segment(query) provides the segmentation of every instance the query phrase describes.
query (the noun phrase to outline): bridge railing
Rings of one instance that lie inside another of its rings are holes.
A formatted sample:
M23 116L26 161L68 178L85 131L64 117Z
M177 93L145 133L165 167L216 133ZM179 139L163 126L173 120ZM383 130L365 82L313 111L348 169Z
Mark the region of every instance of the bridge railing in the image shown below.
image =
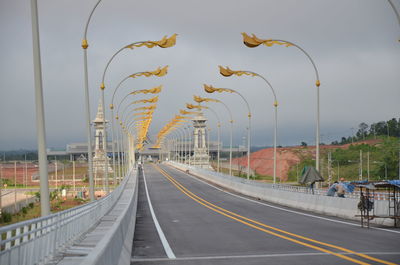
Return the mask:
M0 228L0 265L29 264L33 264L44 263L59 251L65 248L99 221L114 205L120 196L122 191L127 183L128 177L125 177L121 183L115 190L105 197L90 203L46 216L10 225Z
M251 180L243 179L239 180L249 185L263 186L267 188L272 188L285 191L304 193L318 195L326 195L327 191L326 189L316 188L312 189L308 187L302 186L298 186L287 184L276 184L260 182L255 181ZM205 173L209 175L214 176L222 177L230 179L233 181L238 181L237 177L230 176L226 174L216 172L216 171L199 168L182 164L176 162L170 161L169 163L178 165L190 169L194 171ZM388 194L384 192L375 192L375 200L388 200ZM356 199L360 198L360 191L355 191L351 193L346 193L346 198L356 198Z

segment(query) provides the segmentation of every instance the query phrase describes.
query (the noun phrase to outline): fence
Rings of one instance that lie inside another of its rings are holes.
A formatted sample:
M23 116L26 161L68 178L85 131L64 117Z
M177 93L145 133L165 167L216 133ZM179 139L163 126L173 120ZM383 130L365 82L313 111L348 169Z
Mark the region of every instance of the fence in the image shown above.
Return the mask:
M345 198L326 196L326 191L321 189L314 189L314 195L310 190L305 187L301 187L281 184L274 184L262 183L255 181L218 173L213 171L189 166L173 162L168 163L179 169L188 171L190 173L215 184L241 194L274 203L304 210L327 215L334 216L355 220L360 220L356 215L360 213L357 206L359 201L357 194L353 194L352 197L348 196ZM388 201L380 200L375 199L374 210L376 215L385 216L389 211L389 205ZM393 226L393 220L386 218L376 219L370 221L380 225ZM382 193L381 198L386 193Z
M30 220L14 224L0 228L0 265L29 264L35 264L44 263L59 251L66 247L97 223L114 205L120 196L128 180L134 174L128 174L117 188L111 193L105 197L96 201L77 207L43 217Z
M326 195L327 189L315 188L312 191L309 187L301 186L296 186L288 184L277 184L267 183L250 180L245 179L241 179L241 182L249 185L275 189L279 190L317 195ZM210 170L198 168L171 161L168 163L179 166L183 166L186 168L190 169L190 171L194 171L212 176L218 177L222 177L236 182L238 178L234 176L229 176L229 175ZM388 200L388 194L384 192L375 192L375 200ZM360 199L360 191L355 191L351 193L346 193L346 198L351 198Z

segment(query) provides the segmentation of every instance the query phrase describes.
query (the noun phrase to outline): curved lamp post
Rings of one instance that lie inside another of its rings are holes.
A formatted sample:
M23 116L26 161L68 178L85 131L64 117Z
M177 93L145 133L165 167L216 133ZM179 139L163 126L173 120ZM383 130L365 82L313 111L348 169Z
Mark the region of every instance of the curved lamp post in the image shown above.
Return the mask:
M278 103L275 91L272 86L271 84L266 78L259 74L251 71L242 71L244 70L234 71L232 70L227 67L225 68L221 66L219 66L220 72L220 74L226 77L229 77L233 75L239 76L246 75L254 77L255 76L259 77L264 80L273 93L274 99L273 105L274 107L274 154L273 177L273 181L274 185L276 183L277 155L276 153L277 149L277 121Z
M133 49L136 47L142 47L144 46L148 48L152 48L157 46L163 48L168 48L174 46L176 43L176 38L177 34L173 34L170 38L165 37L159 41L140 41L131 43L121 48L113 54L107 63L102 76L102 81L100 85L101 95L101 101L104 109L104 102L105 76L108 68L110 64L117 55L122 51L126 49ZM109 193L108 180L108 173L107 162L105 165L105 170L106 190L107 194ZM103 136L103 141L105 144L104 152L107 160L107 144L106 140L107 138L106 133L106 129ZM105 113L104 111L103 125L105 129ZM161 68L160 71L161 73Z
M188 161L184 161L189 163L186 164L190 164L191 146L191 142L190 133L189 130L188 132L189 126L185 126L187 127L182 127L183 130L185 134L185 138L189 140L190 140L189 143L188 154ZM179 111L181 115L198 115L201 113L199 112L192 112L184 110L181 110ZM187 147L186 141L185 140L185 150ZM186 133L187 131L187 135Z
M111 112L111 140L112 144L113 162L113 167L115 171L115 159L114 140L114 97L115 93L119 86L117 86L117 87L114 91L110 106ZM145 94L149 93L153 93L153 94L157 92L157 93L161 92L161 90L162 86L151 89L145 90L136 90L129 93L123 98L118 106L118 109L124 101L129 95L133 95L139 93L145 93ZM115 183L116 178L114 173L114 186L116 182ZM119 158L119 152L118 154L118 160ZM118 142L117 145L118 147Z
M93 167L92 139L91 124L90 106L89 93L88 75L87 52L87 48L89 47L87 39L87 33L89 24L93 14L98 5L100 4L101 0L99 0L95 5L91 11L85 26L83 38L81 46L83 48L84 68L84 84L85 98L86 120L86 128L88 144L88 165L89 187L89 192L90 200L93 201L95 200L94 191Z
M148 71L138 72L130 75L121 80L114 90L113 93L110 106L111 114L111 122L112 127L111 129L112 139L113 167L115 171L115 161L114 140L114 115L113 111L114 107L114 100L116 93L121 85L127 80L130 78L134 78L136 77L143 76L147 77L154 76L160 77L166 75L168 70L168 66L166 66L162 68L158 67L156 70L152 71ZM114 185L115 183L115 173L114 175Z
M199 103L204 102L210 102L219 103L223 105L227 111L229 115L230 119L229 121L230 125L230 146L229 157L230 155L229 164L229 175L232 175L232 154L233 136L233 120L232 113L229 107L223 102L217 99L211 98L203 98L199 96L194 96L194 100Z
M251 132L250 134L251 128L251 114L250 107L247 100L243 97L243 95L235 90L226 88L215 88L210 85L204 85L204 88L205 92L210 93L218 92L221 93L223 92L234 93L240 96L244 101L247 107L248 111L248 134L247 141L248 139L247 148L247 179L251 178L250 177L250 154L251 136Z
M154 103L158 102L158 96L148 99L144 99L135 101L129 104L147 103ZM115 119L120 121L120 125L121 125L123 129L125 127L123 123L122 124L122 119L120 117L119 112L120 114L119 109L121 105L122 104L119 104L117 110L117 114L115 118ZM121 151L123 148L123 143L121 143ZM121 133L121 138L123 142L123 140L122 135ZM124 159L121 160L125 163ZM125 113L122 113L122 117L124 114ZM126 157L124 153L124 158Z
M187 132L186 138L187 137L189 143L188 148L188 159L187 163L190 167L191 163L191 152L192 140L191 136L190 127L189 125L186 126L182 128Z
M396 16L399 26L400 26L400 17L399 13L394 4L392 0L388 0L388 1L394 12ZM400 42L400 38L398 41Z
M199 109L202 108L209 110L213 113L217 120L217 140L218 144L217 149L217 172L220 172L220 130L221 124L219 116L211 107L207 106L197 105L199 106L194 106L190 104L187 104L188 107L188 105L191 107L199 107ZM194 100L198 103L201 103L201 100L200 102L196 101L200 99L200 97L196 96L194 96ZM196 114L196 112L185 112L188 114ZM208 135L210 130L208 127ZM208 147L208 152L210 152L209 148ZM181 114L184 114L182 111L181 112ZM208 140L208 144L209 146L209 142ZM189 106L188 108L190 109Z
M253 33L251 37L245 33L242 33L243 39L243 43L248 47L253 48L258 46L262 44L268 47L274 46L274 44L278 45L282 45L286 47L290 47L293 46L297 48L304 53L311 63L313 67L315 72L316 82L315 82L317 93L317 103L316 132L316 168L319 172L320 148L320 94L319 90L320 86L320 82L318 70L314 62L309 54L302 48L296 44L292 42L284 40L276 39L267 39L265 40L257 38Z
M50 214L49 188L48 177L48 171L46 147L46 142L45 121L43 101L42 74L40 51L39 26L38 15L37 0L31 0L31 13L32 29L33 51L34 75L35 100L36 114L36 124L37 136L38 150L39 170L40 180L41 216L46 216Z

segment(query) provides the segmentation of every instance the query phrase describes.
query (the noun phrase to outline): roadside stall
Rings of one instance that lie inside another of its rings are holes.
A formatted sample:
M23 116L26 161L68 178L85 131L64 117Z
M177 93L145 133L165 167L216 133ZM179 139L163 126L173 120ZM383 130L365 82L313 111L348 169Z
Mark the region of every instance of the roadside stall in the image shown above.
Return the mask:
M360 200L358 204L358 209L360 210L360 214L355 216L360 217L361 227L370 227L370 221L377 218L388 218L394 220L394 227L400 227L400 180L389 180L387 181L382 181L362 182L354 183L356 187L360 189ZM379 197L377 196L384 197L379 199L386 204L384 208L387 211L383 212L376 212L376 199Z

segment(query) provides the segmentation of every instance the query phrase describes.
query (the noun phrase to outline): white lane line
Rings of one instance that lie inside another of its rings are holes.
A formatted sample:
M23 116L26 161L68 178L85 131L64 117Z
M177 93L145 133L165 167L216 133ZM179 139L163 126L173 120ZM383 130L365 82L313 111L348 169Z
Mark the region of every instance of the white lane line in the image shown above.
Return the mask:
M169 259L176 259L176 257L171 248L161 228L154 212L152 204L150 198L147 186L146 178L145 176L144 169L141 171L143 172L143 176L145 187L146 195L153 221L154 221L156 228L157 231L165 251Z
M256 201L252 199L247 198L224 190L217 187L197 177L195 177L184 172L178 171L180 170L173 168L179 172L185 174L194 179L218 190L225 193L254 203L266 206L272 208L296 214L314 218L332 222L344 224L354 226L360 226L360 224L352 223L328 218L314 215L301 212L293 210L291 210L276 206L268 204L268 203ZM380 230L383 231L400 234L400 231L398 231L382 228L374 227L370 227L370 229Z
M271 254L249 255L244 255L222 256L214 256L192 257L186 257L176 258L177 261L206 260L232 259L243 259L256 258L279 257L290 257L311 256L315 256L332 255L328 253L316 252L309 252L307 253L283 253ZM162 258L131 258L131 262L147 262L168 261L168 259ZM360 252L357 254L373 255L400 255L400 252ZM344 252L338 252L338 254L351 256L356 254L352 253Z

